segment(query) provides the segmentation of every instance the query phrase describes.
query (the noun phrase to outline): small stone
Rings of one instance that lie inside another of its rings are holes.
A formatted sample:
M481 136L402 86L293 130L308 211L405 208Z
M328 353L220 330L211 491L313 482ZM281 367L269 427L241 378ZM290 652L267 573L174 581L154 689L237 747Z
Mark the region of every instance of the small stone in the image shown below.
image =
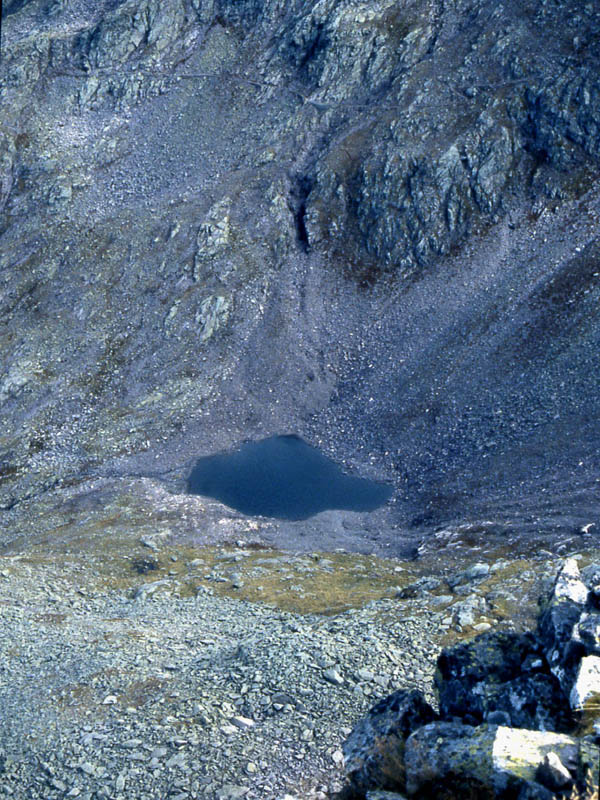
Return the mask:
M125 784L125 777L123 773L120 773L117 777L115 783L115 787L117 792L121 792L124 788Z
M295 702L294 698L289 694L284 692L278 692L271 695L271 700L273 704L280 704L283 708L283 706L288 704L293 705Z
M498 710L494 710L486 715L485 719L488 724L496 725L500 725L506 727L510 727L512 722L509 712Z
M338 686L344 684L344 679L336 669L331 668L323 671L323 678L330 683Z
M66 792L67 788L67 785L62 781L58 779L54 778L53 777L50 781L50 785L57 790L62 792Z
M137 541L144 546L147 547L157 553L160 549L156 542L150 537L143 536Z
M428 603L435 608L439 608L444 607L448 605L453 601L454 597L451 595L437 595L432 597L428 599Z
M490 570L490 566L485 563L476 563L469 568L463 573L465 578L470 581L481 579L489 575Z
M107 695L102 702L103 705L112 705L117 703L118 701L116 696L114 695Z
M185 760L186 758L184 753L179 752L175 754L169 759L165 762L166 766L170 768L171 767L181 767L185 765Z
M233 735L237 733L239 729L235 726L230 724L225 724L220 727L220 731L227 736Z
M247 787L231 784L225 784L219 791L218 789L216 796L217 800L237 800L246 796L250 789Z
M342 751L341 750L337 750L332 753L332 759L336 765L340 767L343 765L344 761L344 756Z
M256 724L254 720L241 716L236 716L231 719L231 723L241 729L248 729L254 727Z

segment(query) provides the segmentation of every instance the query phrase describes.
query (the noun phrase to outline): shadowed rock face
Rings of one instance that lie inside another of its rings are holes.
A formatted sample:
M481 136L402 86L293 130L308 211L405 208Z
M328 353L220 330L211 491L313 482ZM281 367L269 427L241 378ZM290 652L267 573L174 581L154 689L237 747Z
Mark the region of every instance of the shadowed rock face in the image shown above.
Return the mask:
M164 478L170 491L182 491L197 453L223 450L242 440L294 430L368 477L393 481L398 500L377 518L378 546L412 541L410 532L484 519L512 546L597 519L599 320L598 170L600 155L600 12L592 2L413 2L169 0L110 2L19 0L4 5L0 98L3 114L0 129L0 504L11 513L2 539L26 534L46 491L69 482L143 474ZM358 547L360 526L334 544ZM307 548L318 534L306 523Z

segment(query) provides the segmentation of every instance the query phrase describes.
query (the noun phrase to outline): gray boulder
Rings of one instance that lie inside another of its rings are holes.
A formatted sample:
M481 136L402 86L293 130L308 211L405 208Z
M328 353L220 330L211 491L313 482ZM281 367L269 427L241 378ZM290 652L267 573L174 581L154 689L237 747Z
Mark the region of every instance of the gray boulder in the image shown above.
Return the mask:
M544 786L534 781L532 781L523 785L517 797L517 800L556 800L556 795Z
M586 607L589 591L582 579L576 561L572 559L567 559L558 574L553 588L543 604L541 614L538 623L537 634L551 671L557 678L565 694L569 695L573 685L580 660L585 652L585 648L575 635L576 628Z
M434 685L439 700L440 716L445 717L460 717L466 722L476 724L482 722L488 712L495 710L496 705L502 710L508 710L489 699L497 695L499 686L519 678L523 664L529 656L537 655L537 645L532 635L501 632L483 633L471 642L444 649L438 659Z
M536 784L538 770L548 752L554 752L563 765L571 765L576 770L578 750L577 740L566 735L489 725L474 727L457 723L435 722L422 727L408 738L405 750L406 788L409 795L415 794L480 798L517 796L529 784ZM545 793L532 794L536 785L528 788L528 797L545 797Z
M431 576L425 576L399 590L395 597L402 599L406 599L425 595L440 588L443 585L441 579Z
M343 745L346 768L353 788L356 792L363 794L372 789L403 789L405 781L404 756L405 741L413 731L436 718L436 714L419 691L398 690L375 705L364 718L359 721Z

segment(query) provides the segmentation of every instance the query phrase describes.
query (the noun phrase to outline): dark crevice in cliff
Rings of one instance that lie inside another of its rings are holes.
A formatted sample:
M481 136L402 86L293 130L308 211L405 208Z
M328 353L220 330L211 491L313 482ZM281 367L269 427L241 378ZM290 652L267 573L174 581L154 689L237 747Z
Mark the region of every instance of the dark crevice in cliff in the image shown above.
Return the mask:
M312 189L313 183L312 179L307 176L300 176L296 178L290 194L290 206L294 216L297 239L299 246L304 252L308 252L310 247L308 232L306 226L307 199Z

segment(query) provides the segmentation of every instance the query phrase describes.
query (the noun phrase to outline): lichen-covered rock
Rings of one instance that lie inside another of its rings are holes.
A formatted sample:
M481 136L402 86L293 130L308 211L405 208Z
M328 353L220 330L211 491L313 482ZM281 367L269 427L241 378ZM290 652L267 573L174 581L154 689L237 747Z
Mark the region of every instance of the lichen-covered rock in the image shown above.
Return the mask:
M588 655L600 655L600 613L595 611L583 612L573 630L573 637L574 641L579 642L585 650Z
M577 782L585 797L591 800L598 800L599 795L600 777L600 751L597 744L584 737L579 743L577 758Z
M566 601L570 601L579 605L584 605L588 598L589 590L582 578L577 562L574 558L567 558L558 573L555 582L550 598L550 604Z
M403 789L405 779L404 760L405 741L415 729L435 719L436 715L418 690L398 690L375 705L364 718L359 721L343 745L346 769L353 787L358 792L363 794L370 789Z
M435 794L436 790L455 793L456 797L500 797L509 791L514 797L528 782L535 782L539 766L548 752L555 752L564 764L577 766L577 740L564 735L496 726L481 725L473 727L457 723L435 722L420 728L407 739L405 755L407 790L409 794Z
M585 605L590 592L582 580L576 561L572 559L567 559L558 574L554 586L544 604L538 623L537 634L551 671L557 678L565 694L569 697L580 659L585 652L584 648L574 635L578 623L585 609Z
M596 563L592 563L581 570L581 576L590 592L588 600L595 609L600 605L600 564ZM595 526L591 525L593 529Z
M484 718L488 719L490 714L499 711L504 712L512 727L536 729L543 731L568 731L572 729L573 721L565 696L556 678L552 675L540 673L529 675L521 675L514 679L498 686L483 686Z
M434 683L438 698L441 717L449 717L458 716L473 724L482 722L487 712L495 709L489 706L486 695L495 692L499 686L519 677L523 662L531 655L536 653L537 647L535 639L530 635L494 632L481 634L471 642L463 643L443 650L438 659Z

